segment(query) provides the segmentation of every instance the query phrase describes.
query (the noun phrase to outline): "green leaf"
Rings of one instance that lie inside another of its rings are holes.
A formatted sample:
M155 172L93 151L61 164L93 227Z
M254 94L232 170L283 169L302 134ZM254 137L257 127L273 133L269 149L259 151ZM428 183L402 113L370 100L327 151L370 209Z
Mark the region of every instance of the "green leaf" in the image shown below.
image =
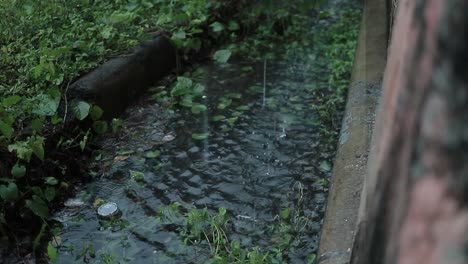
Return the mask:
M12 127L1 120L0 121L0 131L7 139L11 139L13 133L13 129Z
M104 134L108 129L108 125L106 121L95 121L93 124L93 129L96 133L100 134Z
M90 106L87 102L81 101L79 101L74 105L72 109L75 115L75 116L78 120L82 120L86 118L88 115L90 110Z
M324 159L321 163L320 161L320 165L319 169L323 172L329 172L331 170L331 166L329 162L325 160Z
M58 180L54 177L48 177L44 178L45 183L49 185L56 185L58 184Z
M155 158L159 157L161 153L160 152L159 150L154 150L156 151L149 151L145 153L145 157L148 158Z
M238 28L240 28L238 23L235 21L230 21L228 25L228 29L231 31L235 31L240 29Z
M29 162L32 154L33 152L32 148L29 146L29 142L27 141L17 141L13 144L10 144L8 147L8 151L12 152L15 151L18 158Z
M226 119L226 122L230 124L231 125L233 125L238 119L238 117L234 117Z
M316 259L316 254L312 253L313 254L309 254L307 257L307 264L314 264Z
M36 118L31 121L31 126L32 130L36 132L41 133L42 129L42 125L44 118L42 117L40 118Z
M248 72L252 71L255 69L251 66L243 66L241 69L241 71Z
M60 97L61 96L57 97L53 94L40 94L34 98L33 99L33 103L36 107L35 108L32 112L40 116L51 116L55 115L60 103Z
M250 92L255 93L263 93L263 88L262 86L254 85L252 87L251 85L248 89Z
M242 111L246 111L250 109L250 107L246 105L242 105L244 106L240 106L236 108L237 110Z
M204 86L198 83L193 87L193 94L197 96L203 95L205 88Z
M93 105L91 108L90 113L90 115L93 121L99 120L102 116L103 115L103 111L102 108L97 105Z
M173 38L181 39L185 39L186 37L186 32L183 30L179 29L179 30L173 33Z
M18 163L17 163L12 167L11 172L11 173L14 178L20 178L24 176L26 172L26 167Z
M11 96L4 99L3 100L1 104L2 105L5 107L7 107L17 104L22 98L20 96L14 95L16 96Z
M223 31L224 27L224 25L219 22L215 21L217 22L213 22L210 26L214 32L219 32Z
M44 196L46 199L46 200L50 202L55 198L56 194L56 189L53 187L49 187L51 186L47 187L46 188L44 192Z
M35 137L35 139L34 141L30 141L31 143L31 148L34 154L41 160L45 159L44 158L44 138L40 137Z
M226 117L222 115L219 115L215 116L211 119L216 122L217 121L219 121L225 119Z
M239 93L228 93L224 95L226 96L224 97L235 99L241 99L242 97L243 96Z
M7 184L9 185L0 185L0 197L5 201L13 201L17 199L18 199L19 195L18 193L18 189L17 185L13 182L11 182Z
M291 209L289 208L285 208L281 213L281 219L285 221L288 221L290 219L291 213Z
M177 79L176 85L174 87L171 91L171 95L173 96L177 96L189 93L193 83L191 79L186 77L179 76Z
M207 138L209 138L207 137L211 134L209 133L193 133L192 136L193 139L198 140L203 140Z
M31 201L30 199L26 200L26 207L30 209L33 213L40 217L44 219L48 218L49 214L49 210L47 204L38 196L37 195L33 195Z
M58 259L58 252L56 248L49 242L47 248L47 254L51 262L56 262Z
M205 105L201 104L197 104L193 106L192 106L191 110L193 114L198 114L207 110L207 107Z
M143 172L130 170L130 174L131 178L137 182L144 182L144 174Z
M214 53L213 58L216 62L221 63L226 63L229 59L232 53L231 51L226 49L221 49L223 50L219 50Z

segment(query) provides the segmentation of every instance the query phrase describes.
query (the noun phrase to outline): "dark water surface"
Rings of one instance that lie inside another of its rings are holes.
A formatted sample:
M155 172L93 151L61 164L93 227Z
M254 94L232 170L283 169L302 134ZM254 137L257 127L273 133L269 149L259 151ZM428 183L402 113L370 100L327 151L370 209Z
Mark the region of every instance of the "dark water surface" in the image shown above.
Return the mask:
M161 209L177 202L183 213L192 208L207 209L212 214L225 207L230 217L226 232L230 241L238 241L247 249L256 247L265 252L280 248L283 260L288 263L306 263L307 257L316 252L326 202L327 188L335 146L320 138L320 130L325 128L318 122L313 106L323 102L323 85L327 79L327 66L317 49L301 47L301 52L284 52L288 46L278 52L288 55L276 60L245 61L239 60L226 65L212 64L201 66L191 78L205 86L204 94L199 101L208 105L208 110L198 114L191 113L190 108L182 108L170 114L149 98L127 112L124 129L117 135L110 136L102 141L102 154L90 168L96 175L96 181L80 188L76 197L68 201L64 209L56 213L55 218L63 226L57 235L60 244L59 263L204 263L211 257L208 243L186 245L182 236L183 220L167 223L158 218ZM99 220L96 213L96 204L100 199L117 203L122 213L119 221L109 222ZM287 227L279 217L289 207L291 212ZM224 110L219 106L221 97L232 101ZM291 236L287 247L278 246L285 236ZM207 139L193 139L194 134L209 133Z

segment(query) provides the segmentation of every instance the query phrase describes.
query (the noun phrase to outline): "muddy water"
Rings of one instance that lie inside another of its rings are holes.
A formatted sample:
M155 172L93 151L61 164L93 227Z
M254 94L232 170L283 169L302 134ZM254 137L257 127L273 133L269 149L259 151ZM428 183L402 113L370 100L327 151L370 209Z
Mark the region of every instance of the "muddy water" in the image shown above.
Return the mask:
M96 177L94 182L78 188L77 196L66 203L66 207L54 216L61 226L57 233L60 250L58 263L205 263L212 257L208 243L194 241L184 244L184 217L176 218L170 223L160 220L160 210L176 203L183 214L194 208L206 208L210 214L215 214L219 208L226 208L229 216L226 233L230 241L238 241L246 250L256 247L265 252L275 252L282 263L305 263L317 249L318 238L324 211L327 188L335 146L320 138L320 131L327 128L319 122L312 106L321 103L327 95L324 86L327 76L326 61L320 61L320 50L302 47L307 53L290 52L280 60L234 61L227 64L210 64L201 66L190 78L206 87L199 101L207 106L207 110L195 115L188 108L176 108L172 114L153 100L147 99L128 111L123 130L102 140L101 152L89 170ZM96 216L97 204L102 200L116 203L121 211L120 220L104 221ZM284 222L279 215L288 210L292 216Z

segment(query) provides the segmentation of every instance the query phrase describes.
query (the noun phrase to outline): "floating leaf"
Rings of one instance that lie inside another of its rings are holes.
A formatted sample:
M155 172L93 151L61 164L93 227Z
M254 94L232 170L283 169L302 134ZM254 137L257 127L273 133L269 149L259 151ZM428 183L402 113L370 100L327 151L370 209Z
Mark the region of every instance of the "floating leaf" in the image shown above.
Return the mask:
M131 178L137 182L144 182L144 174L143 172L130 170L130 174Z
M158 150L154 150L156 151L149 151L145 153L145 157L148 158L156 158L160 156L161 152Z
M19 197L17 185L13 182L11 182L7 184L9 185L0 185L0 197L5 201L13 201L17 199Z
M56 248L55 248L50 242L47 247L47 254L51 262L56 262L58 259L58 252Z
M124 149L122 150L117 151L117 154L123 156L129 155L134 153L136 151Z
M240 106L236 108L237 110L242 111L246 111L250 109L250 107L246 105L242 105L244 106Z
M226 119L226 122L230 124L231 125L233 125L238 119L238 117L234 117Z
M193 139L198 140L203 140L207 138L208 138L208 137L210 133L193 133L192 136Z
M226 49L221 49L223 50L219 50L214 53L213 58L216 62L221 63L226 63L229 59L232 53L231 51Z
M81 120L85 119L88 115L90 110L90 105L86 102L82 101L78 101L72 108L76 118L79 120Z
M205 105L201 104L197 104L193 106L192 106L191 110L193 114L198 114L207 110L207 107Z
M42 218L48 218L49 214L49 210L47 205L39 196L35 195L33 195L32 200L26 200L26 207L30 209L33 213Z
M12 167L11 172L12 176L15 178L20 178L24 176L26 172L26 167L20 164L17 163Z
M320 164L319 169L323 172L329 172L331 170L331 166L329 162L325 160L321 161Z
M289 208L285 208L281 213L281 219L285 221L288 221L290 219L291 213L291 209Z
M215 116L211 119L216 122L217 121L219 121L225 119L226 117L222 115L219 115Z

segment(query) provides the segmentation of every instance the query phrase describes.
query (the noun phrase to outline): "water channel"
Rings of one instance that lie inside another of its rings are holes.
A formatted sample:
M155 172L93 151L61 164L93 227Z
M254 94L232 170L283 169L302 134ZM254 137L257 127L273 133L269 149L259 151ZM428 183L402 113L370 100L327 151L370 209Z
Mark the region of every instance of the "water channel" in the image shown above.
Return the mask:
M327 95L328 62L321 59L320 50L311 45L298 48L299 52L290 52L291 48L279 46L276 59L249 60L235 57L227 64L208 63L200 66L188 77L205 87L197 98L207 109L196 114L183 107L173 108L173 113L148 96L126 112L124 128L118 133L104 138L90 170L96 176L93 182L77 188L77 196L65 202L65 207L54 215L54 219L60 223L55 243L60 244L59 263L206 263L213 260L214 242L206 232L198 239L187 234L188 215L191 210L216 215L224 208L229 218L223 230L231 251L236 249L233 243L237 243L251 255L253 251L266 253L278 263L308 263L317 249L320 230L326 203L327 190L335 149L334 145L320 137L323 128L312 105L320 104ZM99 218L96 212L98 205L104 201L116 203L121 213L117 219L108 221ZM161 91L156 86L152 91Z

